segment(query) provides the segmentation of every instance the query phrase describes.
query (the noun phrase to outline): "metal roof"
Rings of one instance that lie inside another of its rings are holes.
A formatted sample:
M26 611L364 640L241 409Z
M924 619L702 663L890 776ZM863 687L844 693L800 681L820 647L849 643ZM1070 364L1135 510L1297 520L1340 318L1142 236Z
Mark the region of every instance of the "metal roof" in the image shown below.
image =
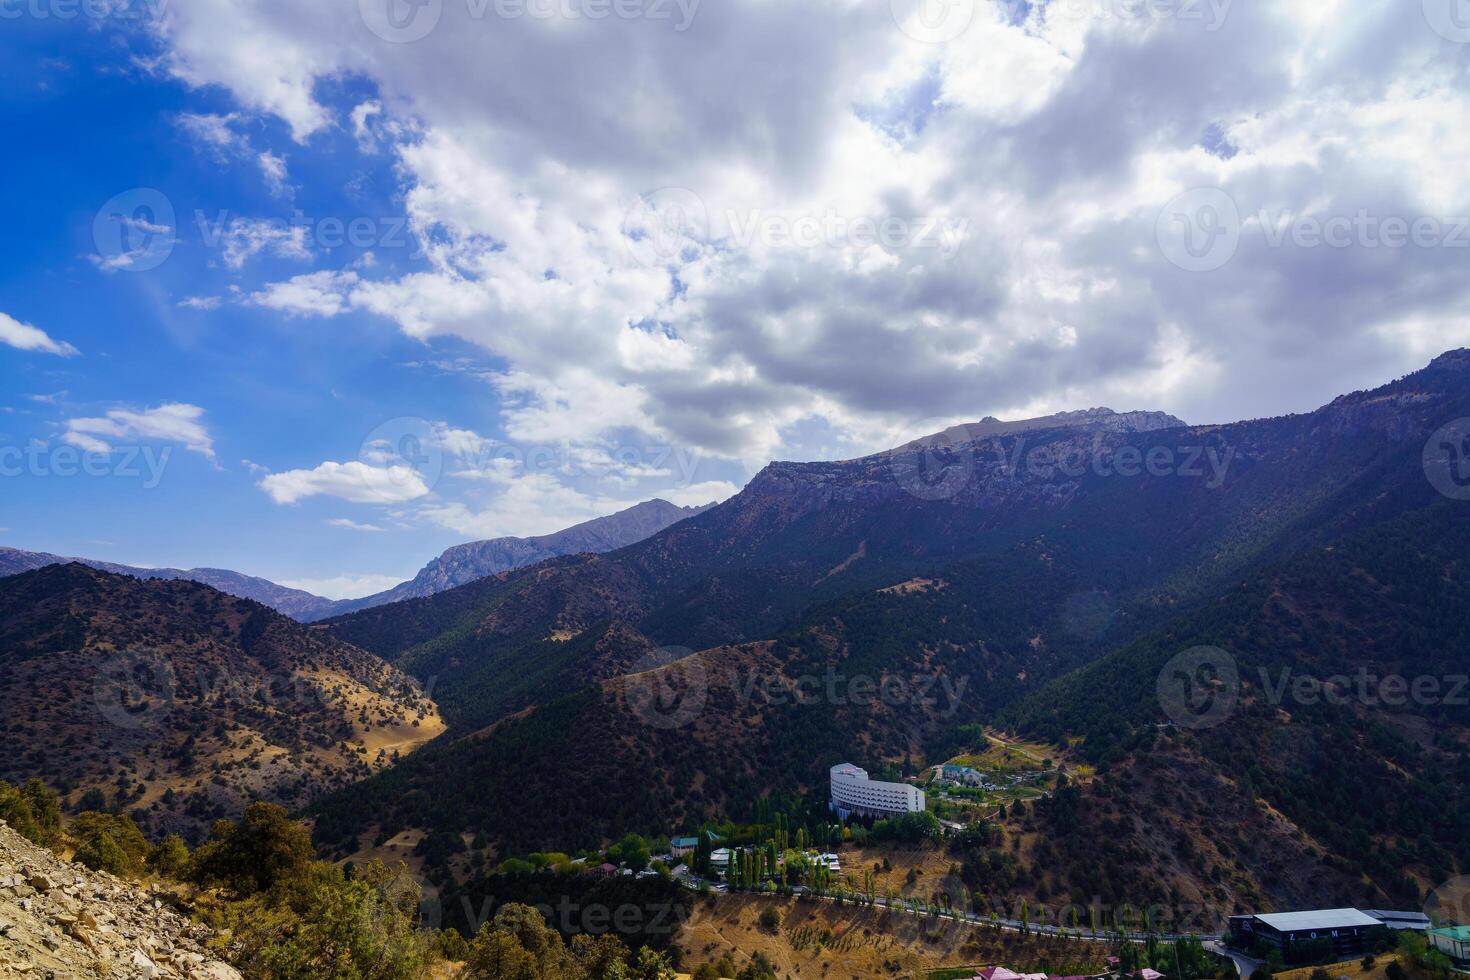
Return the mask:
M1326 930L1338 928L1371 927L1384 925L1381 921L1353 908L1340 909L1258 914L1254 918L1279 931Z
M1432 930L1432 934L1441 936L1458 941L1470 941L1470 926L1465 926L1461 925Z
M1422 912L1372 909L1364 909L1365 913L1374 918L1390 923L1403 923L1412 924L1411 928L1420 929L1427 929L1432 925L1429 916Z

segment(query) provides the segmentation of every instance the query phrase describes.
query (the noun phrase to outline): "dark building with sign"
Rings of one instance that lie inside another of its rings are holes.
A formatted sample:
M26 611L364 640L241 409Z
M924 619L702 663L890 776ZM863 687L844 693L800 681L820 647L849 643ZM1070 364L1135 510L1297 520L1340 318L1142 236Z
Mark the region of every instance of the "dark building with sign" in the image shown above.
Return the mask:
M1375 950L1388 939L1389 927L1383 919L1350 908L1342 909L1232 916L1230 920L1230 946L1265 958L1277 951L1286 965L1360 958Z

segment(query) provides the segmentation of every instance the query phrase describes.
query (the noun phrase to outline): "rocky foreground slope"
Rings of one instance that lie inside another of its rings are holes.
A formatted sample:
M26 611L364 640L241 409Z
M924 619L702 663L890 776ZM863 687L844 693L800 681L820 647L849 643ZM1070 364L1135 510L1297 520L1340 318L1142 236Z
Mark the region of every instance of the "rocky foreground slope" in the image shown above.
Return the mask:
M186 978L190 980L240 980L239 972L211 956L204 946L209 933L169 908L162 898L107 873L88 870L26 840L0 820L0 978L26 977Z

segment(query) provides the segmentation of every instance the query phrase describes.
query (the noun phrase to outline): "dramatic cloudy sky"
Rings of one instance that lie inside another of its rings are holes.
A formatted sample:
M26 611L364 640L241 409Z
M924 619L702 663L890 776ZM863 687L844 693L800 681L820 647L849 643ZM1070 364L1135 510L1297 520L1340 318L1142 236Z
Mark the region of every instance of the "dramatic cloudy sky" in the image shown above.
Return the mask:
M1413 369L1470 335L1463 313L1470 284L1470 2L1453 0L0 0L0 126L6 134L0 334L0 544L149 564L228 566L340 596L398 581L448 544L479 537L547 532L658 495L686 504L729 496L769 459L847 458L982 415L1017 417L1082 406L1161 409L1199 423L1299 411Z

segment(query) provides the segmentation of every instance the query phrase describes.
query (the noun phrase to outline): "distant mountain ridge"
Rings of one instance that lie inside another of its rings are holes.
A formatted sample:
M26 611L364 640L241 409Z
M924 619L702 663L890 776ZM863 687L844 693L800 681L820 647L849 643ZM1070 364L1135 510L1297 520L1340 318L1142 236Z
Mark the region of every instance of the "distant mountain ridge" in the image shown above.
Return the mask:
M142 579L181 580L195 581L236 597L251 599L300 621L308 621L329 614L335 601L307 592L283 586L268 580L224 569L200 568L184 570L173 568L145 568L79 557L66 557L47 553L0 547L0 578L50 566L76 563L100 570Z
M575 554L610 552L645 539L686 518L697 516L715 504L682 507L657 497L605 517L593 519L550 534L531 537L504 537L454 546L429 563L410 581L365 598L336 601L327 612L308 615L307 622L409 599L426 597L490 576L536 564L547 559Z
M308 623L411 598L428 597L484 577L529 566L549 558L582 553L605 553L643 540L681 520L698 515L715 504L681 507L658 497L602 518L593 519L551 534L531 537L505 537L454 546L426 565L413 579L383 592L356 599L334 600L231 570L212 568L151 568L0 546L0 578L50 566L76 563L107 572L146 579L195 581L240 598L252 599L298 621Z

